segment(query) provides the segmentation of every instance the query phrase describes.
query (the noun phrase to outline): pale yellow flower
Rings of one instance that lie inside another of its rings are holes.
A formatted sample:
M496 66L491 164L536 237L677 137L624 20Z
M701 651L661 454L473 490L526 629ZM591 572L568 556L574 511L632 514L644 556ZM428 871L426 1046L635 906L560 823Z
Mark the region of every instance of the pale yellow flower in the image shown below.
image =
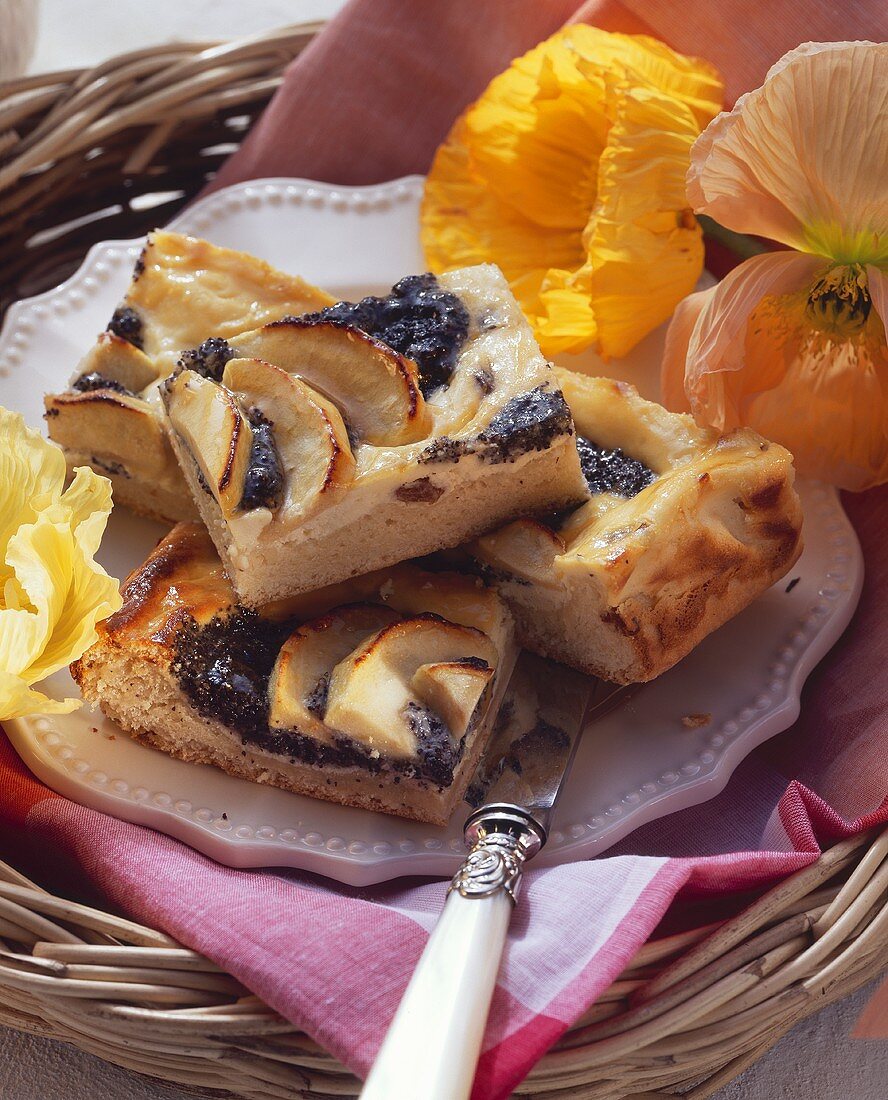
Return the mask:
M121 606L117 582L94 561L111 508L110 482L86 468L77 469L70 487L65 491L65 461L59 449L25 426L22 417L0 407L0 720L36 713L69 712L79 705L78 699L52 700L31 686L79 657L96 638L96 623Z
M888 349L885 332L888 301L888 45L868 43L805 44L787 55L771 69L762 87L740 99L732 112L719 115L694 146L687 193L694 208L733 230L768 237L793 249L753 257L735 268L717 287L691 296L678 307L669 332L662 379L664 400L672 409L690 409L698 422L725 430L747 424L792 450L798 471L853 490L888 481Z
M669 317L678 301L693 289L704 262L700 230L687 204L684 181L692 143L721 106L723 84L707 63L680 55L652 38L608 33L585 25L570 25L513 63L457 121L435 158L426 185L421 218L422 241L430 267L437 271L491 260L502 268L533 327L545 353L578 352L592 345L604 356L623 355L646 334Z

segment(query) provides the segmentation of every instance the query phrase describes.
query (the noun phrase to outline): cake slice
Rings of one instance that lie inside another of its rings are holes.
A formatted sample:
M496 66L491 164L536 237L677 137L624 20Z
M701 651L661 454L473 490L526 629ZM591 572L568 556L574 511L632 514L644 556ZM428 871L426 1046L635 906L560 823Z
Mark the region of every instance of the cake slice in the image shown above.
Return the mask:
M195 522L176 526L124 585L122 608L98 627L99 639L71 669L84 695L136 739L184 760L214 765L231 774L319 798L444 825L466 790L489 735L516 656L511 618L501 599L474 576L426 572L414 565L402 565L262 608L251 610L238 603L205 529Z
M199 346L209 334L223 339L289 314L322 308L333 300L300 278L286 275L254 257L173 232L157 231L150 235L136 264L129 289L103 332L78 366L67 391L44 398L49 436L63 447L70 468L87 464L111 478L115 501L154 518L174 520L198 515L192 500L185 489L160 416L157 386L175 367L183 348ZM212 346L204 348L204 360L212 360Z
M242 603L255 606L463 542L517 515L543 513L577 504L588 497L575 444L572 419L553 368L544 358L500 270L489 264L448 273L405 277L384 297L340 304L300 317L288 317L212 344L213 362L207 364L201 347L184 352L180 368L161 387L171 441L197 505Z
M790 453L746 428L722 435L641 398L629 384L558 370L560 381L577 426L577 444L591 498L576 510L544 518L521 518L476 541L467 549L512 608L521 643L533 651L616 683L644 682L660 675L789 570L801 552L802 516Z

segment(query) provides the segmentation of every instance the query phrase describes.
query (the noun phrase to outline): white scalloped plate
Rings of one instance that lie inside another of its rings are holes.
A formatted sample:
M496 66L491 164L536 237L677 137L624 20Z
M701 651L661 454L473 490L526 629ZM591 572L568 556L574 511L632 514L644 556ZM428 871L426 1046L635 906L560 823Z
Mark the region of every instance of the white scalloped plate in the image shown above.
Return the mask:
M798 583L781 582L705 641L687 659L587 731L540 863L586 858L601 852L638 826L715 796L746 753L795 721L803 681L847 626L859 596L864 568L857 540L833 489L803 483L806 550L791 575ZM183 763L137 744L97 712L82 710L72 715L6 723L7 733L30 768L53 789L84 804L176 836L223 863L241 867L277 865L304 868L357 886L409 874L450 875L462 856L462 812L445 830L314 800L229 777L216 769ZM404 273L424 269L416 226L422 179L413 177L367 188L340 188L294 180L258 181L233 187L194 204L172 226L256 254L348 298L387 288ZM107 242L92 249L80 270L61 287L12 307L0 338L0 403L23 412L30 424L40 423L43 392L63 388L80 355L108 319L124 289L142 242ZM113 515L100 557L110 572L122 577L145 557L163 529L120 510ZM663 333L650 336L624 361L598 369L631 379L645 395L655 396ZM46 682L50 695L71 695L77 689L65 671ZM709 715L707 724L688 729L681 719L689 715Z

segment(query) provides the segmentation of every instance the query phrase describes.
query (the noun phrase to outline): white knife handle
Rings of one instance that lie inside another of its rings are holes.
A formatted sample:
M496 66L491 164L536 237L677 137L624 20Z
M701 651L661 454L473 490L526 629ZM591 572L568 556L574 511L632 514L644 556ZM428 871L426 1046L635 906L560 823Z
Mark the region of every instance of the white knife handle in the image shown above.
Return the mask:
M465 833L470 852L452 881L445 905L406 990L361 1093L362 1100L462 1100L469 1097L512 909L518 897L523 864L540 850L546 839L545 829L524 810L504 803L484 806L467 820Z

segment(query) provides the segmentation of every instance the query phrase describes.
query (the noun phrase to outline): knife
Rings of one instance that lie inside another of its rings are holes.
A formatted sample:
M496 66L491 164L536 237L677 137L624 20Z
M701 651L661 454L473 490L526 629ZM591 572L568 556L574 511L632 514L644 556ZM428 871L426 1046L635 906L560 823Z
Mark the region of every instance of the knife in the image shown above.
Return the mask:
M443 909L404 994L361 1093L362 1100L465 1100L471 1089L512 909L517 904L524 865L544 847L554 810L589 720L613 709L628 691L527 653L520 654L486 754L469 789L467 800L479 807L467 818L464 834L468 854L451 881Z

